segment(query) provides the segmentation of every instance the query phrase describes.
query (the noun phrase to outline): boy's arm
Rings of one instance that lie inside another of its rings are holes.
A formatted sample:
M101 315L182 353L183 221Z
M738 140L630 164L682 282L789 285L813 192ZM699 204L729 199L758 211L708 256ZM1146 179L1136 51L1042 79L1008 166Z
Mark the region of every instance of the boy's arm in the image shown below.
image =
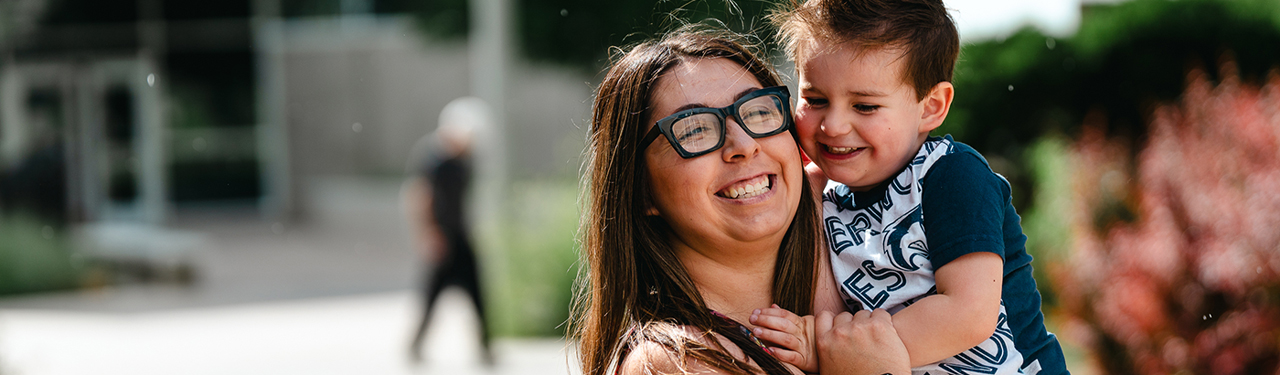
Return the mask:
M994 333L998 319L1002 284L1003 261L997 254L986 252L975 252L963 256L934 271L939 293L924 298L896 313L892 319L895 328L908 351L912 368L926 365L955 355L980 344Z
M956 143L957 152L939 159L923 179L922 216L930 260L933 264L937 294L928 296L896 313L892 321L909 351L913 367L929 364L958 354L981 343L992 335L998 322L1003 284L1004 264L1004 209L1010 198L1009 184L992 172L980 156L963 145Z

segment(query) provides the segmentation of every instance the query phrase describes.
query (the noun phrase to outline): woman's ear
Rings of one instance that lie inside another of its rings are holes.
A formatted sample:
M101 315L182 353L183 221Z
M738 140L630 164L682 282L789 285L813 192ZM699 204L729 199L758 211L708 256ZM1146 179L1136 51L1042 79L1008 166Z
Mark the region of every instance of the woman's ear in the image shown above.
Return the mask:
M937 84L931 89L929 93L922 101L922 115L919 130L920 134L925 134L939 127L945 119L948 113L954 97L954 86L949 82L944 81Z

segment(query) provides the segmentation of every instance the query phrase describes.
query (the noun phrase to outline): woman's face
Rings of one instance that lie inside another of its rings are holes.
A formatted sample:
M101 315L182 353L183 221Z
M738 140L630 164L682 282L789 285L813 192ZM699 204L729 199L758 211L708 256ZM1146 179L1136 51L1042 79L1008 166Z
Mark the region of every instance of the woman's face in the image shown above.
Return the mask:
M673 230L677 248L738 250L751 248L743 245L769 245L776 250L797 210L804 177L797 146L788 132L758 139L752 138L733 119L727 119L724 146L715 151L689 159L683 159L663 136L643 147L650 179L653 205L648 212L663 217ZM688 59L672 68L660 78L654 88L650 114L646 122L650 128L657 120L681 110L696 107L725 107L746 94L763 87L751 74L735 62L725 59Z

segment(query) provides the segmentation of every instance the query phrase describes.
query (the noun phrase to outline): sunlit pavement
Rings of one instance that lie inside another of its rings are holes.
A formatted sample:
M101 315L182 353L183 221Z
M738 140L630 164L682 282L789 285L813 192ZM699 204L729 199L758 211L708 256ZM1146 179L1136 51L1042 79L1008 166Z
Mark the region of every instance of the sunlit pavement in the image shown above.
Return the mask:
M90 291L0 297L0 375L93 374L527 374L574 374L563 341L555 339L498 339L494 344L495 366L481 366L474 314L461 291L444 292L424 349L424 364L410 364L408 346L421 309L416 291L421 263L411 248L409 231L399 204L399 180L332 178L312 184L309 195L313 204L307 221L279 224L237 212L215 211L178 216L170 227L200 233L208 240L192 259L198 273L194 285L128 283Z
M416 296L408 291L370 295L144 313L80 312L13 309L0 309L0 375L89 374L525 374L573 374L563 341L551 339L530 340L502 339L495 342L495 366L488 367L481 365L478 340L473 333L476 322L462 293L446 292L428 335L424 363L415 366L408 359L407 345L414 322Z

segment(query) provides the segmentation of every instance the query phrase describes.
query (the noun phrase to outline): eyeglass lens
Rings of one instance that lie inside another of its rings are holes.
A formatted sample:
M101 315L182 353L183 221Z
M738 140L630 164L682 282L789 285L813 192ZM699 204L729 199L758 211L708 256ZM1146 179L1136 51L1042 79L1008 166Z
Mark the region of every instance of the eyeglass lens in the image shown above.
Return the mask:
M700 113L680 119L673 124L671 130L677 141L686 152L696 153L708 150L717 146L724 135L721 131L726 128L720 125L720 117L712 113ZM785 124L783 111L780 99L772 95L765 95L748 100L737 107L736 120L754 135L767 134L777 130Z

